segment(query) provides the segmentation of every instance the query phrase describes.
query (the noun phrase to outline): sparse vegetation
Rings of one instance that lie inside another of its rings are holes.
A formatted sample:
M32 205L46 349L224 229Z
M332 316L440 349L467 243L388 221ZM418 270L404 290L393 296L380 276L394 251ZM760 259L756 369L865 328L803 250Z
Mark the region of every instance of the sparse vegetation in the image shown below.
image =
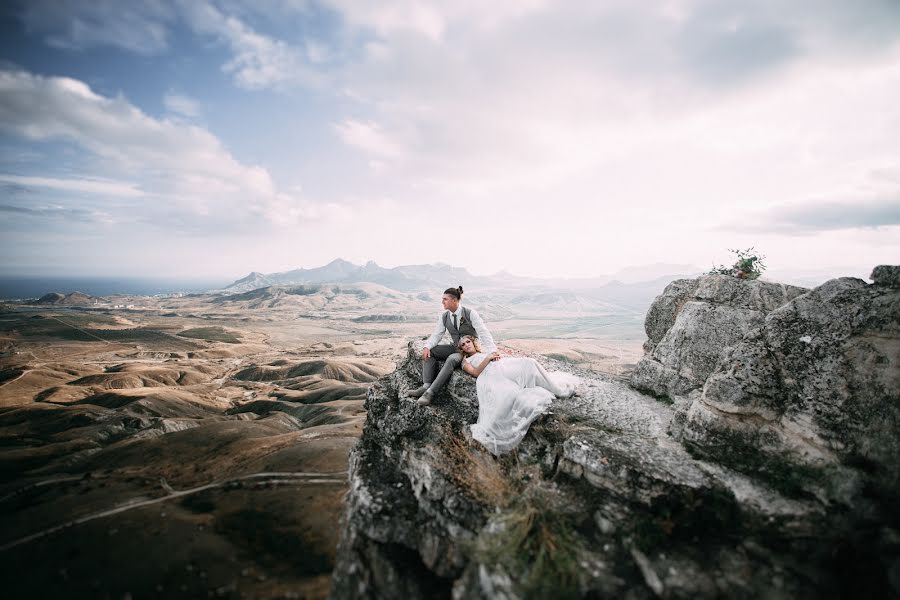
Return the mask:
M584 549L572 512L567 511L552 483L545 481L538 466L522 467L514 454L497 459L483 451L470 447L462 436L450 435L443 447L448 476L472 497L486 505L494 515L481 531L473 546L473 557L490 569L496 569L509 574L522 598L579 598L579 559Z
M195 339L200 339L208 341L215 341L229 343L240 343L241 339L236 335L227 331L223 327L213 326L211 327L203 327L188 329L177 334L177 336Z
M85 314L66 311L57 313L51 312L35 315L17 314L15 319L4 320L0 325L0 333L14 333L33 341L44 340L59 340L97 343L108 342L139 343L154 347L171 347L177 339L157 329L140 327L123 329L113 328L95 328L90 325L118 325L116 319L106 315L94 313ZM182 347L194 347L185 340Z
M322 286L318 285L301 285L283 289L285 293L291 295L307 296L314 295L322 291Z
M565 363L576 365L579 364L579 360L571 353L551 352L545 354L546 357L555 360Z
M758 279L766 268L766 266L763 261L766 257L759 253L753 246L744 250L738 249L728 249L736 256L736 260L732 266L719 265L712 268L707 274L713 274L730 275L742 279Z
M355 322L403 322L407 321L406 316L401 314L372 314L370 315L365 315L357 317L352 320Z
M558 494L544 488L539 480L530 482L507 509L491 520L483 530L476 543L475 555L482 564L501 568L517 582L518 592L525 598L574 598L582 596L579 589L579 559L585 550L572 515L553 505L559 502Z
M477 451L470 447L464 437L457 435L449 435L443 448L448 474L453 481L479 502L494 507L504 507L509 504L516 491L509 477L504 473L501 465L490 455L482 451Z

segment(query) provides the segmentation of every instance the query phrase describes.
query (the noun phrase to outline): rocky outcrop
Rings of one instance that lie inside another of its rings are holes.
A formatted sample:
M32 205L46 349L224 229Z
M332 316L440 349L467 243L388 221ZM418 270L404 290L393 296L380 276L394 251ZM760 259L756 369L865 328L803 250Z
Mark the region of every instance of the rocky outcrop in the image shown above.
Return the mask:
M900 503L900 290L896 285L897 268L878 267L873 275L874 285L852 278L833 279L771 312L761 326L727 349L699 395L676 422L673 432L693 453L729 464L744 471L758 473L774 483L852 506L863 496Z
M876 286L885 287L900 288L900 266L886 265L879 265L874 268L870 277Z
M715 453L691 450L667 434L676 408L609 378L550 361L547 367L577 373L585 381L574 398L555 401L550 414L535 423L515 453L496 460L465 433L478 416L474 380L458 372L431 407L419 407L404 394L420 383L418 349L411 343L409 354L395 371L368 389L366 429L350 456L350 486L332 592L334 598L517 598L564 597L697 598L728 597L817 598L854 594L885 597L900 591L900 537L896 521L878 496L865 496L866 515L816 494L783 489L752 470L744 472ZM770 297L761 289L748 295L728 282L700 281L718 298L731 288L735 298L774 310L782 296Z
M648 312L645 324L648 339L645 345L646 354L632 373L631 382L634 387L649 394L675 401L698 393L728 348L740 340L751 331L761 326L767 314L807 291L803 288L756 280L750 281L722 275L711 275L691 280L677 280L668 285L661 296L657 297Z

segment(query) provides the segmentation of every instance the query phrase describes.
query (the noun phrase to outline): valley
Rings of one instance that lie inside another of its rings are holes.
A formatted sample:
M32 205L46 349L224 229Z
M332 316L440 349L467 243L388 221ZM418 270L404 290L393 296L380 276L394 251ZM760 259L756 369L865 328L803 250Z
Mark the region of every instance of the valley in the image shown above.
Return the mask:
M437 294L400 292L375 284L264 288L235 294L199 294L165 297L95 297L64 294L41 302L7 302L0 307L0 491L3 563L14 597L39 589L46 594L109 597L157 595L321 598L327 596L347 480L347 455L363 430L367 387L394 369L410 341L430 334L440 310ZM642 322L635 313L572 297L526 304L501 292L474 299L503 351L547 356L622 377L641 356Z

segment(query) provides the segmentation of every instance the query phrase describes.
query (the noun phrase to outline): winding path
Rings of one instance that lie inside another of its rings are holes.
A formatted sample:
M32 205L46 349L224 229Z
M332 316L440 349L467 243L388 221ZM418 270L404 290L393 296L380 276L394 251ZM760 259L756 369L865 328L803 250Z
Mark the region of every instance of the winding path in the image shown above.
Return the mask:
M290 483L317 484L346 484L348 470L328 473L304 472L261 472L214 482L183 490L175 490L163 478L160 483L167 494L157 498L142 500L135 499L113 508L89 514L37 532L7 543L0 547L0 552L7 551L21 545L52 534L69 527L143 507L194 494L211 489L227 487L245 480L254 480L257 485ZM35 486L69 480L67 477L33 484ZM9 498L9 494L2 499Z

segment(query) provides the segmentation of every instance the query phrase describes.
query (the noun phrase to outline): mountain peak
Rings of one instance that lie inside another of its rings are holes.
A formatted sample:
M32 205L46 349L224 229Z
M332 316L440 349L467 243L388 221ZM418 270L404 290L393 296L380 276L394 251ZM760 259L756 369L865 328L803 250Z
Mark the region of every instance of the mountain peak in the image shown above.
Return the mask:
M266 277L263 273L252 271L246 276L236 281L233 285L252 282L266 279Z
M347 267L358 267L355 264L342 258L336 258L324 266L327 267L332 267L336 266Z

